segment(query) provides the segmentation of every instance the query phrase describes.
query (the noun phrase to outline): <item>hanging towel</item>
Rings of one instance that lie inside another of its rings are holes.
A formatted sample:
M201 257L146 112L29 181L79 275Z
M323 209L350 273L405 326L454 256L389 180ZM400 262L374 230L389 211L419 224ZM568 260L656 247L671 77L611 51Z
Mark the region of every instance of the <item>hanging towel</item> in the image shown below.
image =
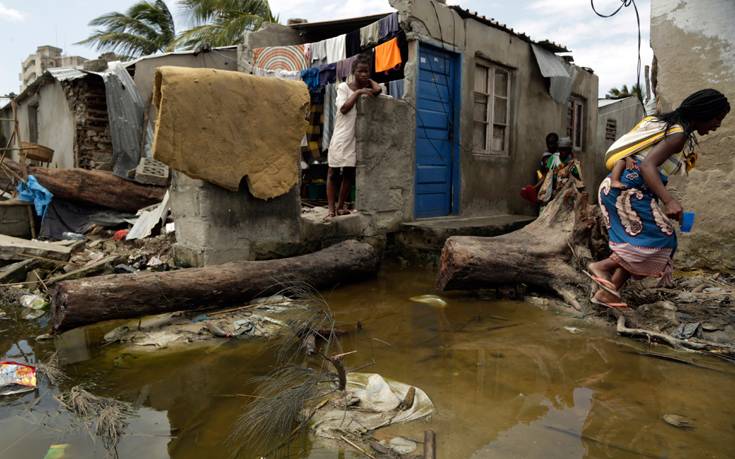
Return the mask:
M311 65L317 65L326 64L327 62L326 39L315 43L312 43L310 47L311 51Z
M336 106L337 88L337 84L328 84L325 88L324 102L323 107L323 119L322 142L322 150L328 150L334 128Z
M380 33L379 24L379 20L360 29L360 40L362 49L367 48L377 44L379 41Z
M311 92L318 90L319 86L319 68L315 67L312 67L305 70L301 71L301 78L307 86Z
M335 83L336 79L336 64L327 64L319 67L319 86L323 87L330 83Z
M405 82L404 78L399 80L393 80L388 83L389 89L389 95L397 99L402 99L405 93Z
M356 55L340 61L336 65L336 78L338 82L344 81L351 75L353 62L357 59Z
M384 40L396 34L399 30L398 13L394 12L383 18L378 21L379 26L379 40Z
M346 57L350 57L358 54L361 52L360 33L359 29L358 29L346 34L345 48L346 46Z
M267 70L301 71L308 67L305 56L305 49L304 45L296 45L292 46L278 46L253 49L253 66Z
M386 42L375 47L375 72L383 72L391 70L399 66L402 62L400 51L397 38L394 38Z
M335 63L346 58L346 35L340 35L340 36L327 39L325 44L326 48L327 64Z

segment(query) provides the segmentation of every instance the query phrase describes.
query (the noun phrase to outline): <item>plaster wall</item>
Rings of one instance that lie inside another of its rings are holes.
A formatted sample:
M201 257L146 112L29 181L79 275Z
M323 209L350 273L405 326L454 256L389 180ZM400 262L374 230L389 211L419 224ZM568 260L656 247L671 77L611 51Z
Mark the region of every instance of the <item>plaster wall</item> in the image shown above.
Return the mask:
M683 99L696 90L711 87L724 93L730 100L731 106L735 104L735 2L727 0L651 0L651 42L657 62L656 83L655 89L660 110L666 111L676 108ZM699 158L696 169L686 177L674 177L668 186L677 193L685 210L695 210L697 219L693 233L679 236L680 248L675 261L678 266L707 267L711 269L735 269L735 220L729 218L735 211L735 203L731 198L735 181L735 157L732 152L735 141L735 115L731 112L717 131L699 139Z
M21 141L30 141L30 131L29 125L30 111L29 107L37 104L38 139L36 143L46 146L54 150L53 160L49 167L56 168L70 168L75 167L74 145L75 141L75 126L74 115L69 107L63 87L58 82L53 82L42 87L37 94L18 103L17 110ZM3 135L7 140L12 132L12 123L3 121ZM1 113L3 118L12 118L12 112L9 108ZM17 160L17 154L13 159Z
M541 155L545 149L545 135L551 131L566 135L567 104L557 104L548 93L546 81L541 74L529 43L514 35L471 19L462 19L457 12L442 4L428 0L392 0L391 5L398 10L409 38L438 46L461 54L462 72L460 160L461 178L460 216L466 217L495 214L531 214L536 210L520 197L520 188L534 180L534 172ZM502 66L511 71L511 106L509 152L508 156L491 156L474 151L472 135L473 123L473 108L474 68L478 61ZM573 85L572 94L584 99L585 111L583 149L577 155L582 161L584 170L593 170L596 158L597 105L598 76L577 67L577 75ZM410 64L407 70L407 100L415 103L416 66ZM588 188L595 188L595 174L586 174L585 179Z
M135 63L135 69L134 80L139 91L146 103L150 100L154 83L156 69L161 66L172 66L202 68L210 68L235 71L238 70L237 61L237 48L232 48L224 49L214 49L208 52L203 52L196 55L191 53L181 54L172 54L152 57L143 59Z
M406 121L411 119L413 111L408 103L385 96L375 98L361 98L357 107L356 133L357 149L356 206L362 213L372 216L373 224L379 232L390 232L398 230L401 223L412 219L414 197L413 183L414 169L413 154L415 147L415 137L406 135Z

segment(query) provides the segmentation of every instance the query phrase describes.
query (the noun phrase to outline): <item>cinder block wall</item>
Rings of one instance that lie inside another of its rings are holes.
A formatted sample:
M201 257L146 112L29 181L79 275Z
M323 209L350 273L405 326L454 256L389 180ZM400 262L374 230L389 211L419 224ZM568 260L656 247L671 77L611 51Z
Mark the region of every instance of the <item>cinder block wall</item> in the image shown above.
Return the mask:
M266 201L254 198L244 185L238 192L232 192L201 180L193 179L181 173L174 173L171 188L171 208L176 224L176 242L174 252L177 263L184 266L203 266L220 264L228 262L282 257L291 255L294 244L300 242L300 200L297 186L285 195Z

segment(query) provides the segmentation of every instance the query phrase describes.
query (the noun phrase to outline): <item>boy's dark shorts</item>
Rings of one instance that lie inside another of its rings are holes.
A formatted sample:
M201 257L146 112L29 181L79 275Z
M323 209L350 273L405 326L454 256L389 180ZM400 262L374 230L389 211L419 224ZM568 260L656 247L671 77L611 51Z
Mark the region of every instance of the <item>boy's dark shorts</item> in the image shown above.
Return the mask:
M355 180L356 172L356 167L342 167L338 168L329 168L333 171L331 172L340 178L340 179L345 178L348 180L353 181Z

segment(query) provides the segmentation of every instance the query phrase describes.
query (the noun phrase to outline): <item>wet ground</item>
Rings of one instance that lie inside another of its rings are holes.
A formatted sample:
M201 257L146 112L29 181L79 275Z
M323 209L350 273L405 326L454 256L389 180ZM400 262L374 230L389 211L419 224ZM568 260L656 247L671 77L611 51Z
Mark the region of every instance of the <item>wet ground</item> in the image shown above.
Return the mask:
M375 280L337 289L325 295L340 324L362 323L363 331L341 340L343 350L358 350L346 360L348 368L373 363L364 370L422 388L432 399L438 411L430 420L386 428L375 435L382 439L398 435L419 440L427 428L436 431L439 458L541 458L612 457L723 458L735 456L735 367L719 360L673 352L615 336L610 328L546 311L525 303L457 295L444 296L449 304L444 308L408 301L411 296L433 293L434 274L389 266ZM0 458L42 458L51 444L70 444L66 458L106 457L100 442L92 440L54 400L55 393L84 382L93 393L130 402L136 410L118 447L120 458L227 458L236 447L225 442L235 420L246 407L255 391L251 379L270 371L273 360L266 345L241 341L202 345L183 352L132 352L121 345L95 346L112 325L73 331L54 341L39 343L32 339L44 330L21 319L22 329L12 320L0 320L0 349L5 359L32 362L45 359L57 349L69 379L58 389L43 379L37 392L0 399ZM317 447L304 438L293 443L293 458L338 458L365 457L345 444L342 450ZM665 414L678 414L692 420L694 429L682 430L662 421ZM699 367L640 354L651 351L697 363ZM20 316L20 312L2 305L10 317Z

